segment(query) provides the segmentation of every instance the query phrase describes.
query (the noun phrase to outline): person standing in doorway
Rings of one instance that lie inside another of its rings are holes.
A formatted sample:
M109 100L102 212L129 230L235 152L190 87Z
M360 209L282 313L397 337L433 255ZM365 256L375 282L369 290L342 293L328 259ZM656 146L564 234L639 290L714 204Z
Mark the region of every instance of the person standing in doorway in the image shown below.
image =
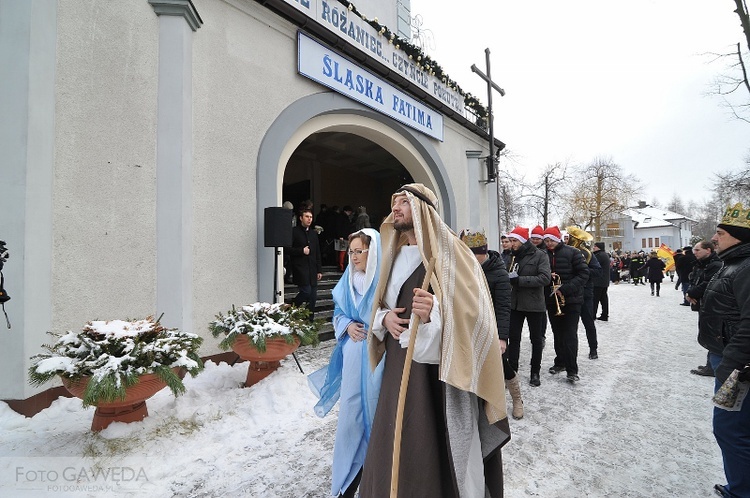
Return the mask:
M299 213L297 226L293 228L292 246L290 250L290 261L293 283L298 286L298 292L294 300L294 304L299 305L306 304L311 313L312 318L316 306L318 281L322 279L322 261L317 231L312 227L313 215L311 206L302 208Z

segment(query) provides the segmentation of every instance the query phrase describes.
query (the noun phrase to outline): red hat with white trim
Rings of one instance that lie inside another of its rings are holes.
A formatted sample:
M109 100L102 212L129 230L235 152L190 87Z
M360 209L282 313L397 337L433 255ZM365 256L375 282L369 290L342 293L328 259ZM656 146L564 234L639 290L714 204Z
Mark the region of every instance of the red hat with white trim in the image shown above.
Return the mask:
M516 226L512 231L507 234L507 238L513 238L520 241L521 243L525 243L529 237L529 229L520 226Z
M530 237L533 238L537 238L542 239L544 235L544 228L539 225L538 225L532 229Z
M544 230L544 234L543 239L550 239L556 242L562 242L562 234L557 226L551 226Z

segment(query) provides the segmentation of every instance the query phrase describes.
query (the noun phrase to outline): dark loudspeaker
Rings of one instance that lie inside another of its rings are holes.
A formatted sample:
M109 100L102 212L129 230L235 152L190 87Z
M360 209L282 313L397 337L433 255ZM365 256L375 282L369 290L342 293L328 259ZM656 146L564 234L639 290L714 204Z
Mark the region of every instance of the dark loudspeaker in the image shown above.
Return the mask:
M278 207L269 207L264 209L264 247L291 247L292 243L292 229L293 211L289 209Z

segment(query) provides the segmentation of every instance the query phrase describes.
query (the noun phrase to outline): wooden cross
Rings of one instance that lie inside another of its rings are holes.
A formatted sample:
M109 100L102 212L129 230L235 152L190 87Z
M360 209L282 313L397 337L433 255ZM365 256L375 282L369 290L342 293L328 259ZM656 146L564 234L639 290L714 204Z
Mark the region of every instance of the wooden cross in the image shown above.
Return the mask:
M482 78L487 83L488 103L488 125L490 138L489 143L489 155L486 162L487 166L487 183L495 181L497 174L494 153L494 134L493 125L492 102L492 89L494 88L501 96L505 96L505 91L491 80L490 55L490 51L487 47L485 50L486 58L486 75L473 64L470 69Z

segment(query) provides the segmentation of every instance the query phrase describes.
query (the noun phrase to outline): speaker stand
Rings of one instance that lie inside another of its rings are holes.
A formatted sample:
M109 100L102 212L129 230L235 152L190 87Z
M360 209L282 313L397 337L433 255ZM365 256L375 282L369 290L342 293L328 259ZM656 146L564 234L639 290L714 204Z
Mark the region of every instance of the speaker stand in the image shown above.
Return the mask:
M274 247L275 254L274 261L274 279L273 277L274 285L274 304L279 303L282 292L278 288L278 265L279 259L281 255L281 247ZM298 359L295 353L291 353L301 373L304 375L304 372Z

